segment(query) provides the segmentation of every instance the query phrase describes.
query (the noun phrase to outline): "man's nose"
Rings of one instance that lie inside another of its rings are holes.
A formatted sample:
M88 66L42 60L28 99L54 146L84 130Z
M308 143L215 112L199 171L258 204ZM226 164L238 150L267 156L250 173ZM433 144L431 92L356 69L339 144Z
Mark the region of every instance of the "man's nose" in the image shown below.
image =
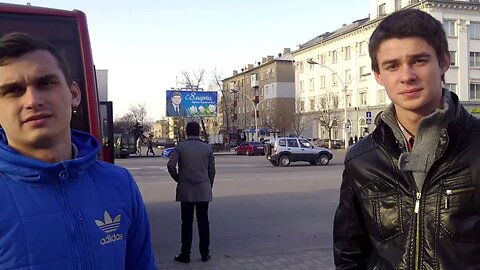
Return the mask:
M400 76L402 82L405 83L411 82L416 80L417 78L416 72L414 67L410 65L405 65L400 68L401 75L400 73L401 78Z
M25 105L28 109L29 108L33 109L44 105L44 98L42 92L38 89L32 86L30 86L26 88L25 92L22 97L23 101L24 99Z

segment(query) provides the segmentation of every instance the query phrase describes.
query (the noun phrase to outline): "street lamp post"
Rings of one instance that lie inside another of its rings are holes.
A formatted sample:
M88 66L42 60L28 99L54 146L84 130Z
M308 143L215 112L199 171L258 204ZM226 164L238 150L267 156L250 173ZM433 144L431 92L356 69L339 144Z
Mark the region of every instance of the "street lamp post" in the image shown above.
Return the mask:
M369 75L372 73L359 74L361 75L356 76L345 83L340 77L337 73L336 71L329 67L324 65L321 65L317 62L312 59L313 58L308 58L307 61L308 64L316 65L320 65L322 67L326 68L332 72L338 78L342 85L342 87L344 98L344 126L343 124L344 134L345 147L346 149L349 147L349 143L347 138L348 136L348 128L350 127L348 123L347 104L347 89L350 84L353 80L358 78L360 77L364 77Z
M244 93L239 91L236 89L231 89L230 92L235 93L239 93L246 97L247 99L251 101L254 106L255 113L254 117L255 127L255 137L254 135L255 141L258 141L258 124L257 119L258 105L261 103L255 103L249 96Z

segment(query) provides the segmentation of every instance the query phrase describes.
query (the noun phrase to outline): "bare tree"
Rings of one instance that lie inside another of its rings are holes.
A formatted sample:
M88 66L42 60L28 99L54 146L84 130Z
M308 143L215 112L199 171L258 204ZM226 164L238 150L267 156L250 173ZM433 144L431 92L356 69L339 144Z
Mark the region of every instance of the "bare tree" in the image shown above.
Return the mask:
M200 89L200 85L204 82L203 81L205 74L205 69L201 69L197 72L193 71L191 75L188 71L182 71L182 75L183 77L181 82L180 82L184 87L182 88L190 89L194 91L198 91ZM209 141L209 135L206 130L205 125L205 123L203 117L200 118L202 129L203 129L202 133L205 140ZM178 130L179 125L177 125L176 124L177 128L175 132L180 134L180 130Z
M312 117L313 119L317 120L322 127L327 131L329 142L332 138L332 130L337 127L339 120L340 115L339 104L339 100L338 95L337 95L329 91L322 95L317 98L318 109Z
M180 82L184 87L185 88L194 90L198 90L198 89L203 82L205 74L205 70L204 69L200 69L199 71L190 73L186 71L182 71L182 79Z
M297 99L295 103L295 109L293 117L291 124L291 128L294 133L298 136L301 136L306 127L307 120L308 118L303 112L304 108L301 104L300 100Z
M221 91L222 95L221 100L222 100L223 114L222 113L223 119L222 118L224 127L225 125L226 131L227 143L230 144L230 133L229 110L228 105L230 98L230 94L229 89L225 90L222 84L221 76L217 71L215 68L213 71L213 81L212 83L215 87L216 88Z
M277 99L272 101L266 110L259 112L259 117L264 126L266 126L274 130L278 130L280 134L284 136L289 132L294 130L291 124L294 118L295 105L294 101L287 99Z
M114 133L125 133L127 132L136 134L137 137L143 135L143 132L151 129L151 122L149 122L146 116L146 108L145 104L137 104L135 105L131 105L127 113L120 117L116 117L114 124Z

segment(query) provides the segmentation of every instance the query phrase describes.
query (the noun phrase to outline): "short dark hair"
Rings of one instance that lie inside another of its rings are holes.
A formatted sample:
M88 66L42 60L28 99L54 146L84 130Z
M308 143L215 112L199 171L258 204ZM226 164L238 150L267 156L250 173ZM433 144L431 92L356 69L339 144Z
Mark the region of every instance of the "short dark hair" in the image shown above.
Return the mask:
M194 121L190 121L192 122L188 122L185 129L187 137L188 136L199 136L200 134L200 127L199 123L198 123Z
M178 96L182 97L181 93L177 91L178 92L173 92L171 96L171 97Z
M9 59L16 58L28 53L38 50L45 50L52 54L57 61L60 69L63 73L67 83L69 86L73 84L73 79L68 65L64 58L60 54L55 47L45 40L32 36L26 33L13 32L0 37L0 66L5 65Z
M417 9L404 9L391 14L381 21L370 37L369 46L369 53L371 60L372 70L378 73L379 71L379 67L377 59L377 52L382 42L388 39L414 37L423 38L435 51L440 65L444 64L444 56L449 55L448 44L445 32L441 23L429 14Z

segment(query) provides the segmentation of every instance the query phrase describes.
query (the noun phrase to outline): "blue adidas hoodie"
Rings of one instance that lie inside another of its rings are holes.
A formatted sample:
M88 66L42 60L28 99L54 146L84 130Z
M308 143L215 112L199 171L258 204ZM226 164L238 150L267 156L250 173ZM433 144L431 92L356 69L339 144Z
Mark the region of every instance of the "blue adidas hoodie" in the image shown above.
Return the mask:
M9 147L4 131L0 130L0 269L43 270L92 269L99 270L140 269L156 269L151 244L149 223L145 207L138 188L129 172L123 168L98 160L99 142L89 134L72 130L72 141L79 151L76 159L55 163L49 163L26 157Z

